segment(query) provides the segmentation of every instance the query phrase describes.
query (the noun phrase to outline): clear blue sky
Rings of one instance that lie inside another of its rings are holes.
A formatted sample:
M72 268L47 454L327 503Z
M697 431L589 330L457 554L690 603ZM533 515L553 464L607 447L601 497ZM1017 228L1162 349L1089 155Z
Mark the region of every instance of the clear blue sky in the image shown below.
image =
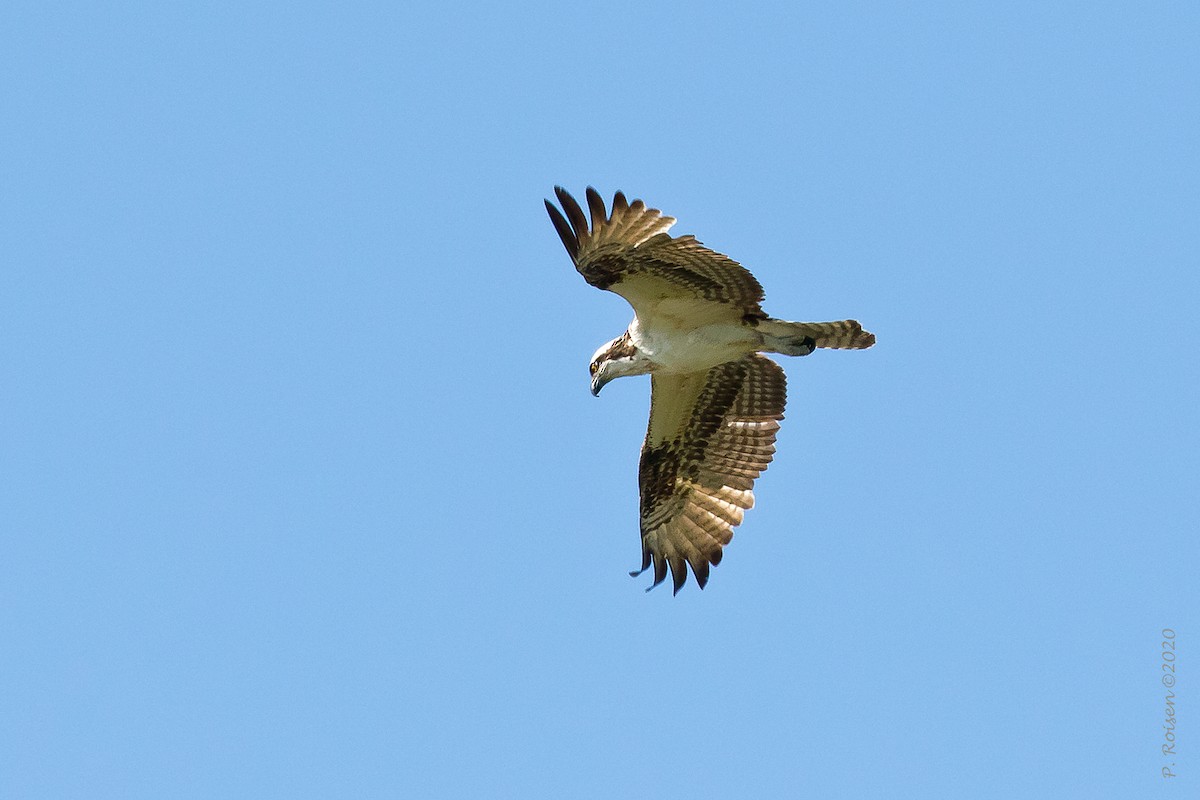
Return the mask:
M1200 646L1197 304L1200 299L1200 14L1194 4L984 3L706 5L177 3L7 3L0 12L0 790L4 798L514 797L1134 798L1194 796L1200 783ZM880 338L876 349L787 360L791 399L775 462L707 590L642 592L635 473L648 404L648 381L627 378L590 397L587 358L631 317L621 298L590 289L574 271L541 205L555 184L636 195L680 219L676 228L745 263L767 288L767 311L789 319L858 318ZM1178 630L1181 778L1163 780L1160 629Z

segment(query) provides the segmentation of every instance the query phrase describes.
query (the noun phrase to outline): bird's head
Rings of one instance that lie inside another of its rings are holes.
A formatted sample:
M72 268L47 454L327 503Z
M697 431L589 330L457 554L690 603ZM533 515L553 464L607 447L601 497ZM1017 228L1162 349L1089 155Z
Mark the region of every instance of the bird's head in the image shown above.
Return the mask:
M631 342L628 332L600 347L593 356L589 368L591 379L591 391L594 396L598 396L603 386L613 379L627 375L644 374L649 371L648 362Z

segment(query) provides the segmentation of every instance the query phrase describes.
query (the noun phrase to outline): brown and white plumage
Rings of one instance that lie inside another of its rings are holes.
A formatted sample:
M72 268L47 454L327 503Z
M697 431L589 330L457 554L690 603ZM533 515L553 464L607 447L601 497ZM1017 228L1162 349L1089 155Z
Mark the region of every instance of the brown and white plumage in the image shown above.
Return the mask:
M754 505L753 482L771 461L786 398L786 381L782 368L763 355L755 354L718 365L703 373L652 375L651 421L641 456L639 472L643 570L653 565L655 583L662 582L669 566L676 592L686 580L686 564L690 566L701 588L708 582L709 565L721 562L722 547L730 542L734 527L741 523L745 511Z
M577 269L589 284L622 295L634 308L635 318L626 332L598 350L591 364L593 394L615 376L652 374L651 413L639 469L642 570L654 566L654 586L663 581L669 568L676 593L684 584L689 566L702 589L747 509L753 506L753 482L770 463L786 399L786 381L782 368L759 352L806 355L818 347L862 349L874 344L874 337L853 320L823 323L796 323L773 319L760 309L764 291L756 279L736 262L703 246L692 236L672 237L666 232L676 221L617 192L609 214L596 190L587 188L587 212L561 187L554 188L563 211L547 201L546 208Z

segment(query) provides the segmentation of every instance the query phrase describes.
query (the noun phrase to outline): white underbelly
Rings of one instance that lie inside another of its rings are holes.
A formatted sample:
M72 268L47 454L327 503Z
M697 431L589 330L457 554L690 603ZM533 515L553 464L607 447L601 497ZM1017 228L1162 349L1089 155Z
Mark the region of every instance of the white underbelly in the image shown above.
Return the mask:
M747 355L761 346L754 330L740 324L718 323L685 330L665 329L641 325L636 318L630 327L631 342L662 371L686 373L706 370L712 367Z

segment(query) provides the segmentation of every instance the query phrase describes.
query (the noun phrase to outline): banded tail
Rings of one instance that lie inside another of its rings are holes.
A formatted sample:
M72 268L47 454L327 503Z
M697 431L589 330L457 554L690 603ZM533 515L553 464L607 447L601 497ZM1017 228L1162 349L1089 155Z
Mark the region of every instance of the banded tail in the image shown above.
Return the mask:
M875 335L863 329L859 322L855 320L810 323L768 319L760 322L757 327L763 338L768 351L789 355L806 355L812 351L814 342L816 348L843 349L863 349L871 347L875 342Z

